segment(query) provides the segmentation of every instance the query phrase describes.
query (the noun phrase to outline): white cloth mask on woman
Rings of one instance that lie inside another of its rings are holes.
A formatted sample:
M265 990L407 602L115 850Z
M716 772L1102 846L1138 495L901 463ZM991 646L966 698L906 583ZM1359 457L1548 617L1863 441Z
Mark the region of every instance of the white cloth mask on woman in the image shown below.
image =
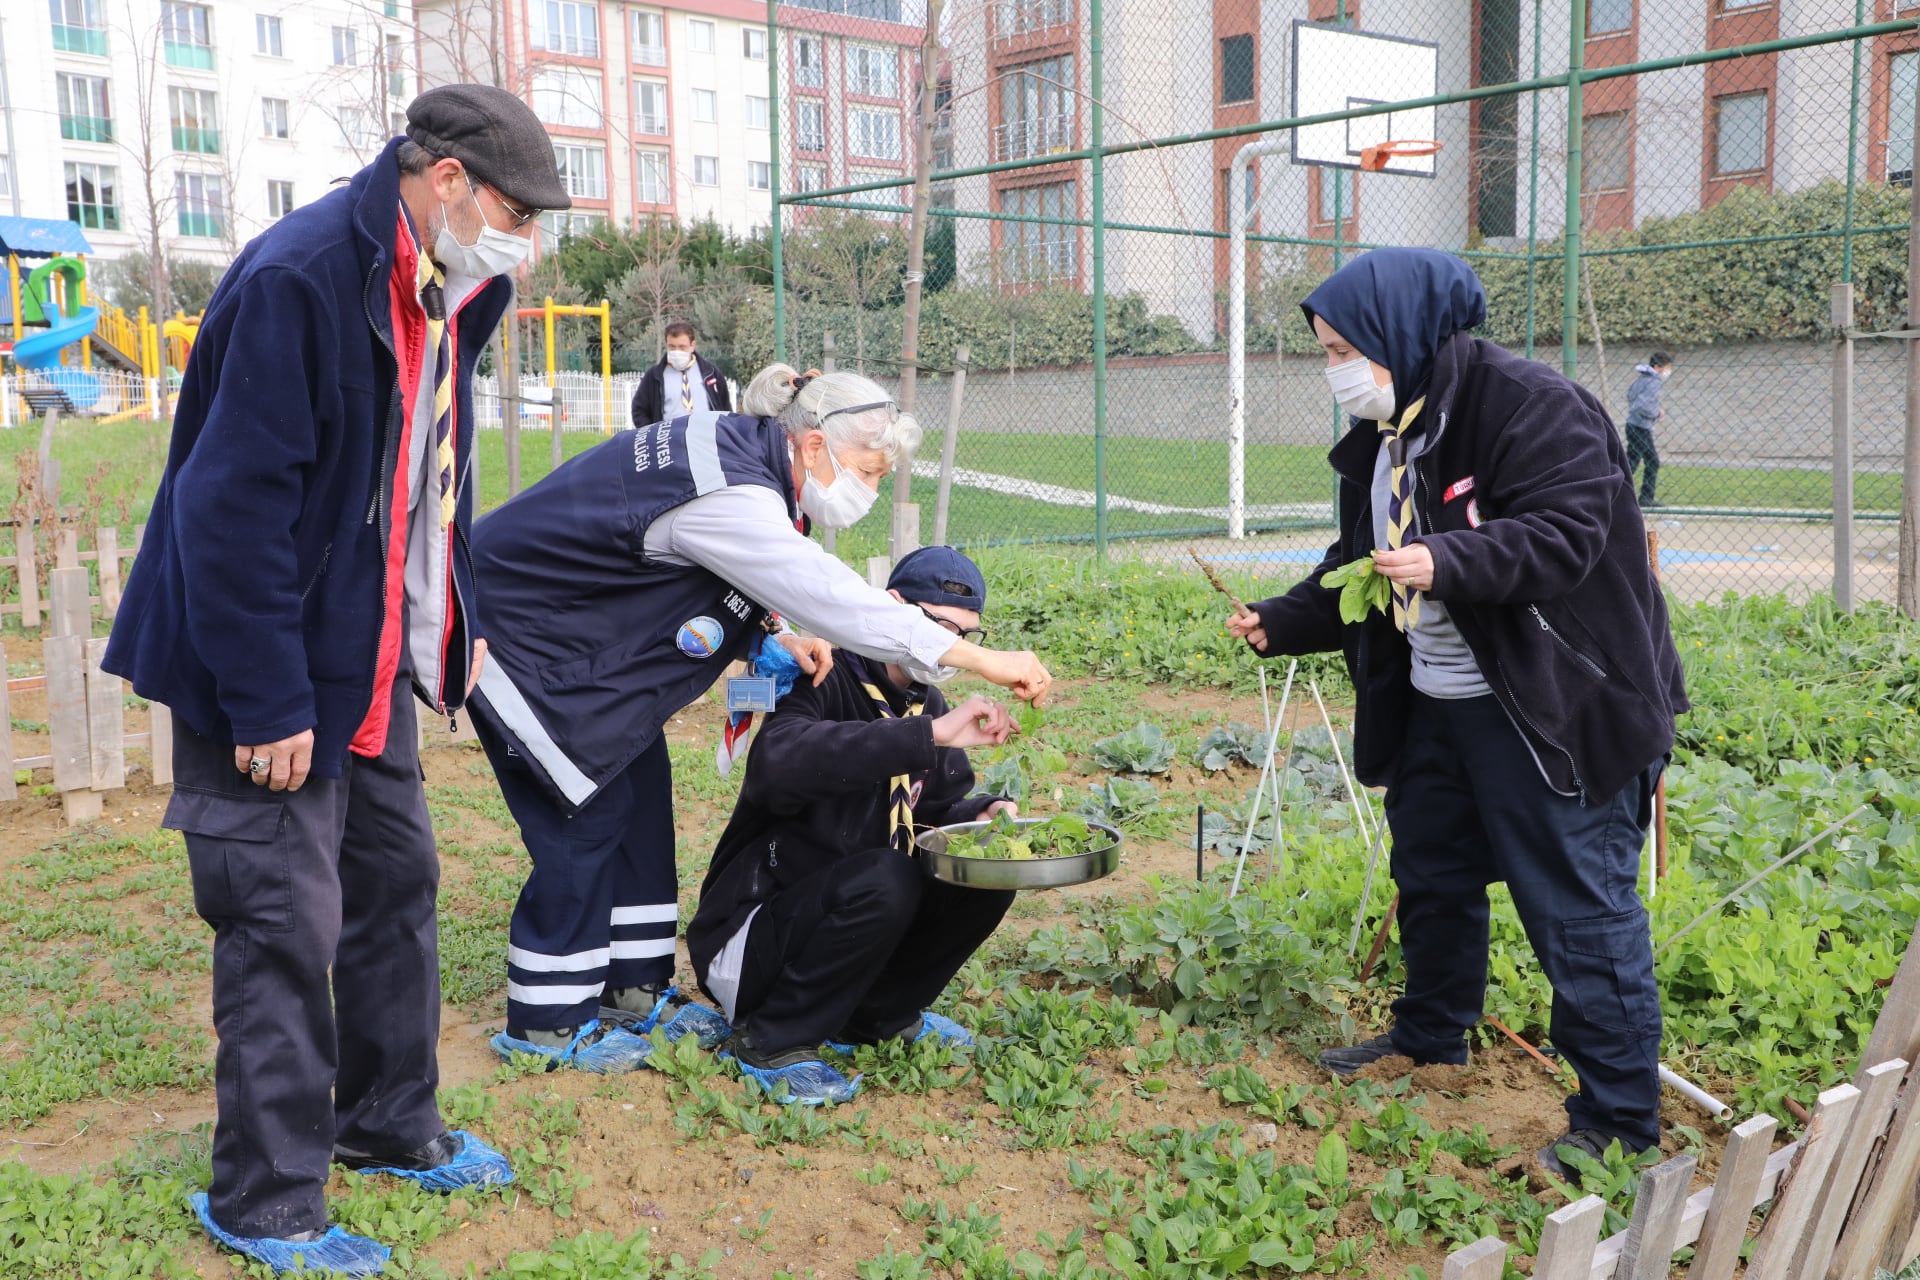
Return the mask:
M667 361L674 369L684 371L692 365L694 358L693 352L685 350L669 350L666 354Z
M488 223L478 201L476 192L470 182L469 194L481 219L481 231L475 243L468 245L460 242L451 227L444 201L442 205L443 224L436 234L431 251L432 256L448 273L482 280L511 272L527 259L532 248L531 240L499 230Z
M1326 368L1324 372L1334 397L1342 410L1353 417L1375 421L1390 420L1394 410L1395 398L1391 382L1382 387L1374 381L1372 361L1363 356Z
M835 473L835 479L830 486L822 485L809 471L803 485L800 501L801 510L814 521L828 529L845 529L856 523L868 513L877 498L877 491L868 487L862 480L840 463L829 446L827 453Z

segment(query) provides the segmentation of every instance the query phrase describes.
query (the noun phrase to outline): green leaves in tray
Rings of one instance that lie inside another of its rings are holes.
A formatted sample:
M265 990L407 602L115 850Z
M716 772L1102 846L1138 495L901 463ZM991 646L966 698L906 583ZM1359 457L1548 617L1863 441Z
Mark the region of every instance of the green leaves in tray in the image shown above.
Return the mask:
M1370 554L1326 572L1320 580L1323 587L1340 590L1340 612L1343 623L1363 622L1370 608L1386 613L1391 606L1392 594L1391 581L1378 571Z
M1105 833L1095 832L1083 818L1072 815L1060 815L1041 823L1023 827L1005 813L1000 813L980 831L953 834L945 851L952 856L997 860L1026 860L1069 857L1088 852L1106 841Z

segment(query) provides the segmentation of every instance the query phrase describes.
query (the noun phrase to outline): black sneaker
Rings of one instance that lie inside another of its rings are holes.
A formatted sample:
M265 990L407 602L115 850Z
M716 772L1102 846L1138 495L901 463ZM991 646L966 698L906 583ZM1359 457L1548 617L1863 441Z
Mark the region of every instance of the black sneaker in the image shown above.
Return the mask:
M1577 1184L1580 1178L1580 1171L1561 1158L1559 1152L1563 1149L1576 1150L1604 1164L1605 1152L1611 1143L1618 1140L1626 1154L1633 1155L1645 1148L1637 1149L1624 1140L1595 1129L1579 1129L1570 1131L1535 1153L1535 1161L1541 1168L1559 1178Z
M1349 1076L1369 1064L1401 1053L1391 1042L1390 1034L1382 1034L1354 1045L1331 1048L1321 1051L1318 1060L1322 1067L1340 1076Z
M333 1150L333 1162L349 1169L384 1168L418 1171L438 1169L452 1161L462 1151L463 1141L458 1134L448 1131L410 1152L394 1157L382 1156L338 1146Z

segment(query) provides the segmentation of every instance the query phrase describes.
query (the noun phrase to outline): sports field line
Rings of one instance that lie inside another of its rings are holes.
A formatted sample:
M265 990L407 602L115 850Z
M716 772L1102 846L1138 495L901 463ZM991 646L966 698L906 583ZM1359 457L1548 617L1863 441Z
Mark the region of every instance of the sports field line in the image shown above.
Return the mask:
M953 473L954 484L1054 505L1092 509L1096 504L1096 492L1045 483L1031 479L956 467ZM1109 493L1106 500L1108 509L1155 515L1191 515L1225 520L1228 513L1225 505L1208 507L1172 505L1129 498ZM1331 520L1332 511L1329 503L1248 505L1245 517L1255 520ZM914 476L938 479L940 464L931 460L919 460L913 464Z

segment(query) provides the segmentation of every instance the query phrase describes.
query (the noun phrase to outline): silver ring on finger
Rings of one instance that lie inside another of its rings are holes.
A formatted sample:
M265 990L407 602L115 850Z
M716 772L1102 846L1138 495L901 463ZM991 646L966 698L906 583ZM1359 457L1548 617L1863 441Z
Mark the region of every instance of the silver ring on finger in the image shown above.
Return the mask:
M255 778L262 778L268 774L272 766L272 761L270 757L254 756L249 760L249 774Z

